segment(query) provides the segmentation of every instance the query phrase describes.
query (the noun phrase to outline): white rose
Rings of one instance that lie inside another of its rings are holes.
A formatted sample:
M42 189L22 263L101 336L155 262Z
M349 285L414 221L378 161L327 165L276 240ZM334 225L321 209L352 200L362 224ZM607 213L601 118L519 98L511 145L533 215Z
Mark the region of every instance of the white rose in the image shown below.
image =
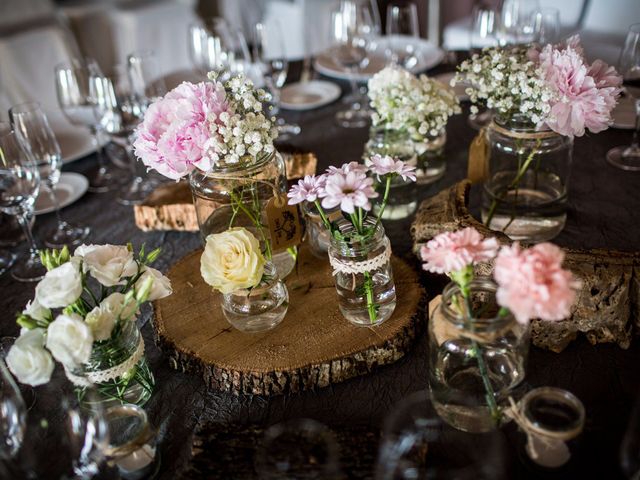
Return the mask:
M45 276L36 287L36 298L38 303L42 306L48 308L62 308L72 304L79 298L82 293L83 288L82 283L82 277L76 265L72 262L67 262L56 268L47 272Z
M42 306L39 302L37 298L32 299L34 300L28 302L25 308L22 313L29 316L35 320L43 321L49 317L51 313L49 309Z
M43 348L44 340L43 333L43 329L33 329L25 332L18 338L8 352L6 359L7 366L21 383L27 384L35 387L46 383L50 380L54 367L54 362L49 352Z
M201 274L206 283L223 294L232 292L236 290L250 288L258 285L263 275L265 260L261 252L259 242L252 233L243 228L232 228L219 234L212 234L207 237L204 252L201 258Z
M143 273L135 284L136 291L140 289L148 277L152 277L153 279L151 290L147 299L149 301L154 301L169 296L172 292L171 281L158 270L150 267L145 267Z
M124 303L125 295L119 292L115 292L104 299L101 303L88 313L84 321L90 327L94 340L101 341L110 338L113 329L118 319L127 320L133 316L136 312L136 303L133 299L129 301L125 308Z
M72 368L88 361L92 350L93 337L90 328L82 319L79 315L73 314L67 315L61 314L49 325L47 333L46 346L55 358L68 368Z
M103 285L109 287L124 284L123 277L129 277L137 274L138 266L133 257L133 253L128 250L126 246L106 245L82 245L74 251L74 256L82 258L84 263L84 271L89 273L99 282Z

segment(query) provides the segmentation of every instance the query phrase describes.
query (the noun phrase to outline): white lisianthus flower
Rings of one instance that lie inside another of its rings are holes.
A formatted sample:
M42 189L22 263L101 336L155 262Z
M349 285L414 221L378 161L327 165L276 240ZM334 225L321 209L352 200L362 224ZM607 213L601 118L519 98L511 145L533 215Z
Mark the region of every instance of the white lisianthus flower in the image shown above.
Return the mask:
M101 341L109 339L113 329L118 319L127 320L135 315L137 306L135 300L131 299L126 305L124 303L125 295L116 291L106 298L97 306L86 315L85 322L90 328L95 341Z
M140 289L148 277L153 277L153 282L147 301L154 301L169 296L173 292L169 278L163 275L159 270L147 266L145 266L142 274L135 284L136 291Z
M75 250L74 256L82 258L84 271L89 273L99 282L103 285L109 287L124 284L123 278L132 276L136 274L138 270L138 266L134 259L133 254L126 246L108 245L82 245Z
M44 343L43 330L38 328L23 332L10 349L7 355L6 360L7 365L11 372L15 375L19 382L33 386L37 386L47 383L50 379L55 366L51 354L43 347Z
M47 308L43 307L39 302L37 298L32 299L34 300L28 302L25 308L22 313L25 315L27 315L35 320L43 321L51 316L51 311Z
M82 276L76 264L72 262L67 262L54 269L47 272L45 276L36 287L36 297L37 301L42 307L49 308L62 308L72 304L79 298L82 293L83 288L82 283Z
M46 346L55 358L68 368L73 368L88 361L92 350L93 336L90 328L78 314L61 314L50 324L47 331Z
M230 293L236 290L254 287L260 283L264 270L265 260L261 252L259 242L252 233L243 228L237 227L218 234L212 234L207 237L204 252L201 258L201 274L206 283L223 294Z

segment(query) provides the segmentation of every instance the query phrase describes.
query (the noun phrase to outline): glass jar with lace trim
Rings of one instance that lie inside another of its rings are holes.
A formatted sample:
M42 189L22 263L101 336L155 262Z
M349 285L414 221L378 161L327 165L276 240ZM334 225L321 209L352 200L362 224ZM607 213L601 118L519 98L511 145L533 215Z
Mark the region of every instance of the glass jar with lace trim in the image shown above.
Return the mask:
M147 402L153 391L155 380L146 360L144 352L144 341L134 319L119 322L114 328L111 336L108 340L94 342L90 358L88 362L71 371L67 371L67 376L76 385L78 395L82 401L85 387L90 384L94 385L99 397L105 408L122 404L133 404L141 406Z
M396 295L391 264L391 249L390 242L381 223L376 223L375 219L368 218L363 222L367 228L363 229L370 234L359 235L352 223L342 218L337 221L337 231L332 235L328 253L339 300L340 311L348 321L359 326L374 326L382 323L392 315L396 305Z

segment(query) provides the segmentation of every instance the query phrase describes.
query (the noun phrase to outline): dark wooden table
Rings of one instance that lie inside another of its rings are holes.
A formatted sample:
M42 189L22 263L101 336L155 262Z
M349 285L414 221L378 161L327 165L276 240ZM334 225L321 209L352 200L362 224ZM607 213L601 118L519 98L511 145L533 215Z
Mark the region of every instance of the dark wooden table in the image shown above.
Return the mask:
M410 354L394 365L381 368L374 374L316 391L281 397L238 396L206 390L200 379L172 370L166 358L153 344L150 308L139 319L146 342L147 354L156 378L156 390L147 407L152 422L160 429L162 466L158 478L173 479L182 471L190 458L192 436L199 424L211 423L267 426L290 418L309 417L331 426L377 429L396 401L427 386L427 341L423 336ZM621 478L618 463L619 446L640 386L640 344L636 339L627 351L613 345L592 346L580 338L559 355L531 347L526 383L532 386L550 385L565 388L576 394L586 405L587 416L578 472L584 478ZM567 227L556 240L561 245L582 248L604 247L630 251L640 249L640 174L623 172L607 165L603 157L608 148L631 141L630 131L611 130L576 140ZM201 244L196 233L164 232L143 233L135 227L132 209L115 203L115 193L99 194L87 193L81 200L63 210L65 219L92 227L89 243L146 244L150 248L160 246L165 249L156 266L164 272L177 260ZM368 136L367 129L342 129L334 123L333 116L342 105L335 104L305 113L284 113L285 118L302 124L302 133L289 142L293 146L315 152L319 159L319 169L359 159ZM425 198L463 178L466 171L467 148L475 133L467 124L467 109L464 113L451 119L447 128L448 141L446 145L447 173L437 183L420 191L418 196ZM17 335L19 330L13 317L34 294L34 285L16 283L6 274L0 277L0 336ZM412 254L408 220L385 223L395 252L405 257L419 270L421 265ZM65 166L65 170L83 173L95 167L95 155ZM445 282L443 278L421 274L430 295L438 294ZM36 217L35 236L54 225L53 213ZM212 478L236 478L233 464Z

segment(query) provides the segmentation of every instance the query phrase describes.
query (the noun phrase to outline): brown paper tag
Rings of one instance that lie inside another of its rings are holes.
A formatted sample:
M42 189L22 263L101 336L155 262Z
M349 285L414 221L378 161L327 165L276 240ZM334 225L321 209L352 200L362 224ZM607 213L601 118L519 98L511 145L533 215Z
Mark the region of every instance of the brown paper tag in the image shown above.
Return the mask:
M474 184L484 182L489 176L489 162L488 147L485 134L485 129L481 129L477 136L473 140L469 148L468 163L468 171L467 176L473 185Z
M267 218L271 241L272 251L277 251L298 245L302 240L303 230L299 210L297 205L288 205L286 195L280 194L271 198L267 204L266 209Z

